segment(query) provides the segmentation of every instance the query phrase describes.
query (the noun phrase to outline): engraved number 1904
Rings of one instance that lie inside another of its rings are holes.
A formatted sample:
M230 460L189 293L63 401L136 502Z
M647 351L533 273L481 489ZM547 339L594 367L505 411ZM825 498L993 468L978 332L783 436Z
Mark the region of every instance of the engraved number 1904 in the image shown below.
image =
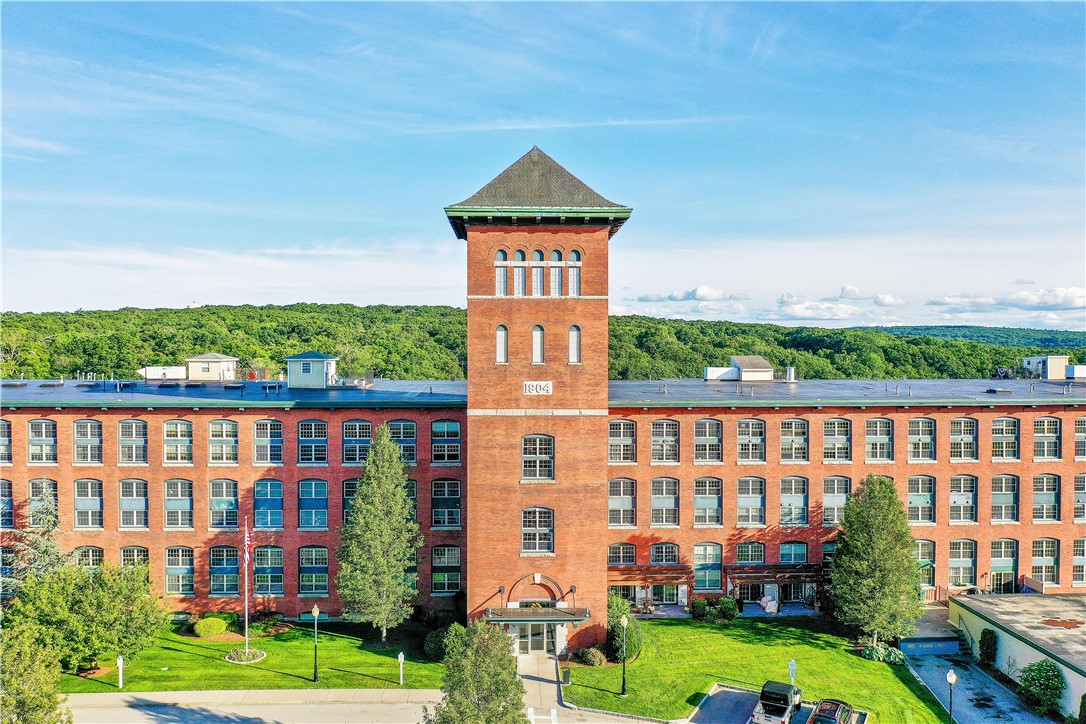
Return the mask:
M523 395L552 395L552 381L523 381Z

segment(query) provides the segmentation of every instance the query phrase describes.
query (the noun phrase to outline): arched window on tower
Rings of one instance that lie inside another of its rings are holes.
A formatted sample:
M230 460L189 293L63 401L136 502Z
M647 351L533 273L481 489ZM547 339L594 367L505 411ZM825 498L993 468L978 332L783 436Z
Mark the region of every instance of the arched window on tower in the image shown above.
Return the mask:
M508 331L507 327L503 325L499 325L496 329L495 338L495 356L496 364L508 364Z
M544 296L544 256L542 251L537 250L532 253L532 262L531 266L532 274L532 285L531 296Z
M506 296L508 293L508 269L507 262L508 258L507 253L503 250L499 250L495 256L495 296Z
M550 258L552 264L550 268L550 296L555 297L563 295L563 277L562 254L560 251L552 251Z
M570 364L581 364L581 330L579 326L574 325L569 328L568 342L569 350L569 358L568 360Z
M536 325L532 331L532 364L544 364L545 360L545 335L543 326Z
M526 295L526 277L527 273L526 256L524 251L519 250L514 253L514 264L513 268L514 282L513 296L521 297Z
M577 297L581 296L581 254L575 250L569 253L568 260L568 296Z

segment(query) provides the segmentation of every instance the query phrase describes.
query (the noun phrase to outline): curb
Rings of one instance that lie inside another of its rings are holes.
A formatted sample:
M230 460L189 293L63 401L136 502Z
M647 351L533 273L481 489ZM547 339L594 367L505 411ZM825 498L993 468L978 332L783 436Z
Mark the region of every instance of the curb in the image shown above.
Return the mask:
M440 702L442 698L439 690L413 690L418 692L435 691L437 695L412 696L393 699L378 696L313 698L294 697L290 698L259 697L243 700L225 700L221 698L203 697L194 698L190 701L175 701L142 699L141 694L153 695L160 692L133 692L127 695L109 693L97 694L78 693L66 695L65 705L69 708L90 709L119 708L142 709L229 706L273 706L280 705L299 706L313 704L350 704L369 705L397 703L418 704L430 704ZM73 702L72 697L82 697Z

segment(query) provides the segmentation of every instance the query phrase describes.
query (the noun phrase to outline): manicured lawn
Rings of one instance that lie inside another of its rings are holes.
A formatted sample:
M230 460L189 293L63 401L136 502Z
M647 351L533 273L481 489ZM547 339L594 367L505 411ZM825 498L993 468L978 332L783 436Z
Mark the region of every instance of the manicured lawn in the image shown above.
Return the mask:
M794 658L797 663L797 683L807 699L840 698L874 714L874 721L884 724L935 724L945 720L945 712L924 688L916 682L906 668L866 660L854 655L849 641L835 632L832 623L822 618L784 617L777 619L737 619L724 627L686 620L643 620L644 644L639 659L627 665L628 698L620 698L621 666L610 665L596 668L574 666L565 695L570 702L580 706L666 719L686 717L715 682L758 690L767 679L788 682L788 660Z
M386 688L399 686L397 654L406 645L405 688L440 688L444 669L443 664L426 661L416 636L405 636L399 646L380 649L371 643L372 637L358 638L362 627L332 624L322 625L319 637L319 684L312 683L313 649L313 628L304 625L271 637L250 639L250 646L267 651L269 655L257 664L239 665L226 662L223 657L234 648L242 646L241 642L217 642L179 635L172 627L162 630L155 646L125 664L125 690L138 691L231 689L352 688ZM61 689L67 693L117 691L117 673L115 669L100 677L92 678L70 675L62 676ZM115 666L115 658L106 658L101 665ZM394 644L392 632L388 640Z

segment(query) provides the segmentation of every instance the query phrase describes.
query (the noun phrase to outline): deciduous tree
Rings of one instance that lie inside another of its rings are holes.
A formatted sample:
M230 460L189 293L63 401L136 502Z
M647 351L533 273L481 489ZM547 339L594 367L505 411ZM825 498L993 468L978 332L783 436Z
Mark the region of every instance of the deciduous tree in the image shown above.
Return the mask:
M44 646L41 629L30 623L6 624L0 633L0 657L4 661L0 671L0 724L69 724L72 720L71 713L63 707L63 699L58 688L60 669L56 653Z
M839 533L833 562L832 581L836 598L835 616L842 622L856 626L872 636L876 645L880 635L885 638L907 635L915 630L914 622L923 614L920 596L920 573L913 551L913 540L908 524L906 509L898 496L895 484L890 478L873 475L867 477L845 506L843 525Z
M510 637L498 627L475 619L465 628L456 623L451 626L445 642L446 650L445 664L447 668L442 688L445 697L432 712L426 711L424 724L527 724L528 720L523 710L524 687L517 675Z
M343 602L345 618L369 623L381 630L381 642L385 642L388 630L407 620L412 612L411 600L415 597L417 574L408 570L415 565L415 553L424 543L406 487L408 481L399 446L392 440L387 425L380 425L375 432L369 454L347 522L341 530L341 544L336 553L340 566L336 579L336 587Z

